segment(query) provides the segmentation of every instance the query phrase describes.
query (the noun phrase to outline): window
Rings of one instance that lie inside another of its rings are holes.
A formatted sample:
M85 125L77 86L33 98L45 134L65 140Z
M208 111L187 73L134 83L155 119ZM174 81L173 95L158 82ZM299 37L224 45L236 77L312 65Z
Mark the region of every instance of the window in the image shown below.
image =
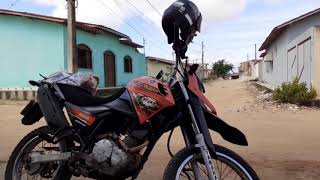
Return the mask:
M78 58L77 56L78 62L78 68L81 68L92 69L92 52L89 47L84 44L79 44L77 47L77 52Z
M132 73L132 60L130 56L125 56L124 59L124 72L128 73Z

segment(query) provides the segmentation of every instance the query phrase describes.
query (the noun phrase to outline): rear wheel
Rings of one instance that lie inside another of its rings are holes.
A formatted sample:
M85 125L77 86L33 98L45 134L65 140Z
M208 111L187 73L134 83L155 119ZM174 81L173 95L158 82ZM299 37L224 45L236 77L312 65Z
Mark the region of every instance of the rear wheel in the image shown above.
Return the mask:
M167 167L163 179L166 180L191 180L196 179L193 167L197 166L199 171L198 172L202 179L208 179L206 167L203 162L203 160L198 148L190 147L186 147L179 152L172 158ZM219 180L232 180L236 179L245 180L259 180L259 178L255 172L246 161L245 161L238 155L232 151L226 148L221 146L215 145L216 155L217 153L217 159L214 160L215 168L219 175Z
M55 162L50 162L30 165L28 162L29 156L31 152L47 153L56 153L66 151L67 149L66 143L63 141L57 144L50 144L40 137L41 133L51 134L50 130L45 126L33 131L23 138L18 144L11 155L7 164L6 169L5 176L5 180L9 180L40 179L51 179L58 180L62 179L66 180L71 178L72 174L68 170L66 162L59 161Z

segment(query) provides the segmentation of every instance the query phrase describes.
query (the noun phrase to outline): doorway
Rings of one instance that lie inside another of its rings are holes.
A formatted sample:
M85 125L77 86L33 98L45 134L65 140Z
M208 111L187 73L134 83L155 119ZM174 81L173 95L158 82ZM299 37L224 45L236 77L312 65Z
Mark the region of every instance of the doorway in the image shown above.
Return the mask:
M115 87L116 85L116 78L115 61L115 57L113 53L109 51L108 51L104 53L104 61L105 79L105 86L108 87Z

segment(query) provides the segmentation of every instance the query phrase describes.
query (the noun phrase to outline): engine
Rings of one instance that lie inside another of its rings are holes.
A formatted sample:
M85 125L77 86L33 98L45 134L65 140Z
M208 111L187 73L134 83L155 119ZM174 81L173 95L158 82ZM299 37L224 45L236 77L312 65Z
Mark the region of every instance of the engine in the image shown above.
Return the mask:
M134 130L127 133L124 138L116 137L111 135L107 135L102 139L95 143L91 153L89 156L94 159L95 159L96 163L99 167L99 172L114 177L119 177L123 178L129 176L136 171L139 165L141 158L140 151L149 144L146 138L148 131L143 129L141 130ZM86 160L87 165L91 166L94 164L91 162Z
M122 168L120 167L125 167L127 166L129 161L128 156L129 155L120 148L118 146L116 143L108 139L102 139L96 143L90 156L97 160L98 163L103 163L105 162L109 164L110 166L115 167Z

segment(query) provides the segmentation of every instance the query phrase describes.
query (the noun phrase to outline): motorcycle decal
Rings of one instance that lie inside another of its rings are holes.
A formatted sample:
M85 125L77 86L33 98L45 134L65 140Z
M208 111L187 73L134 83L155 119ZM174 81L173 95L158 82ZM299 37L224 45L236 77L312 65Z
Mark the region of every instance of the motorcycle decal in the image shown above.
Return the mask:
M159 106L158 102L154 99L153 98L144 96L138 93L133 93L134 99L137 102L135 102L146 114L150 114L155 111L159 108Z
M81 109L71 109L70 111L70 115L76 118L82 122L90 126L95 122L96 118L93 116L80 110Z
M207 98L201 91L199 88L199 86L197 77L193 74L194 75L188 75L188 79L189 81L188 85L188 89L190 89L194 94L198 96L198 97L211 111L213 113L216 115L217 115L217 112L215 108Z
M151 77L141 77L128 83L127 88L133 103L135 109L139 119L139 122L142 124L151 118L160 111L165 108L174 106L175 104L172 94L168 85L158 80ZM160 93L159 86L164 88L161 90L165 91L166 96L164 93Z
M147 91L153 92L159 94L160 94L158 89L154 87L147 84L145 84L139 81L133 81L133 85L134 85L141 88L145 89ZM151 81L150 80L150 83L153 84L155 83L151 83Z

